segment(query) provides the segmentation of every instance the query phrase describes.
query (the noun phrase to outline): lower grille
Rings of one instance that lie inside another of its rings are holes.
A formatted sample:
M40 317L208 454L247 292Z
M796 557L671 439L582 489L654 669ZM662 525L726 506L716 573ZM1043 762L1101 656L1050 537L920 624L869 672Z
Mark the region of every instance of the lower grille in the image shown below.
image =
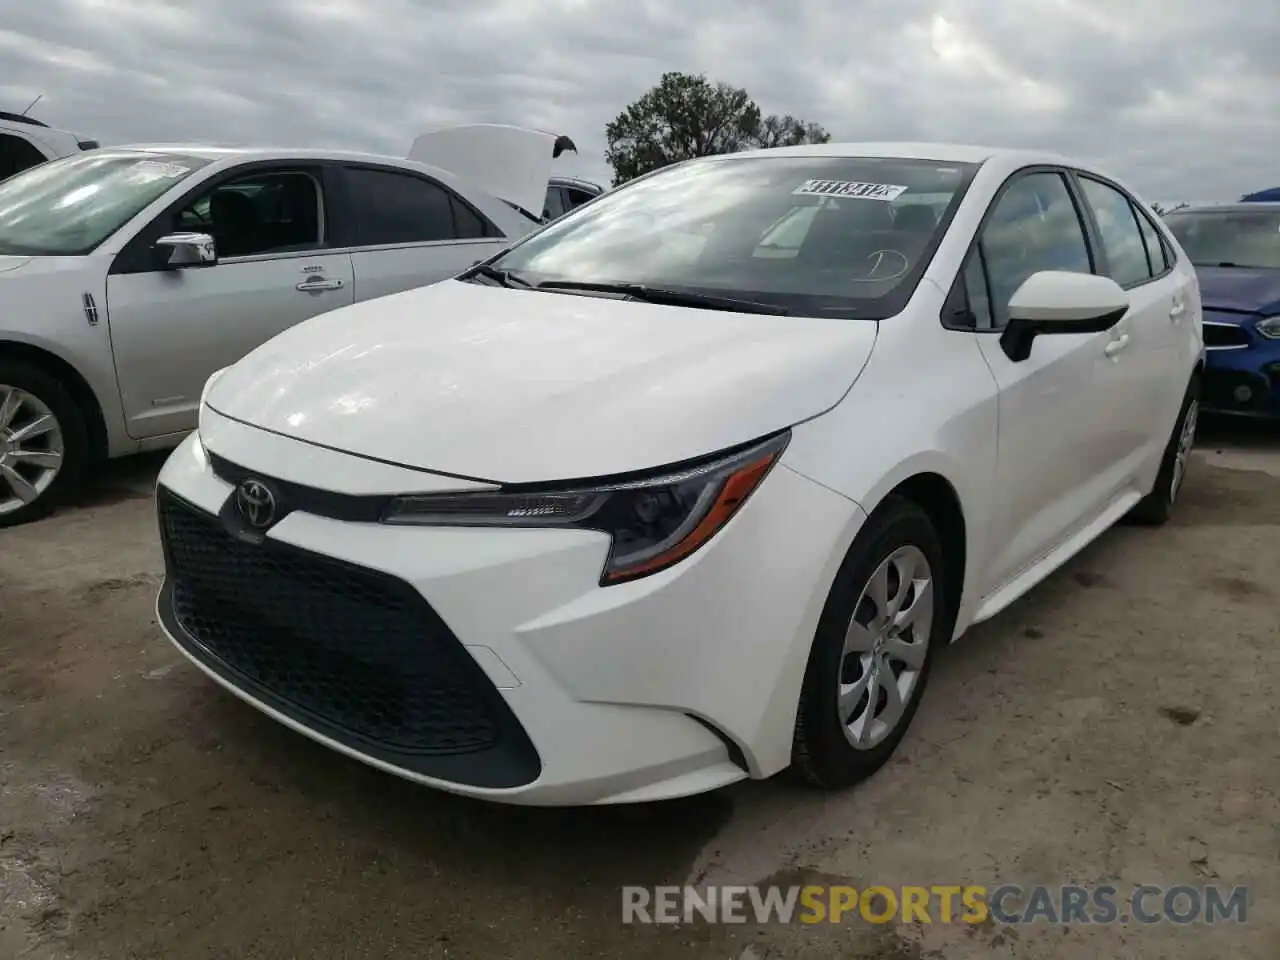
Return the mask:
M478 786L516 786L535 780L541 765L527 735L487 677L426 601L410 585L388 575L313 554L272 539L252 544L230 534L217 517L201 511L162 488L157 495L167 574L161 608L173 633L193 655L238 687L295 720L361 752L418 773Z

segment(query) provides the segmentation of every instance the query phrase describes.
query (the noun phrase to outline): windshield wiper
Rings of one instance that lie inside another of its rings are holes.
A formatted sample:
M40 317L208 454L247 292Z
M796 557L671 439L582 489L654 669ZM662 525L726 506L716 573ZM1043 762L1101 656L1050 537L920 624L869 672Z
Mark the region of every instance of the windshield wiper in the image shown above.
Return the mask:
M561 280L550 280L536 284L535 289L611 293L616 293L651 303L694 307L717 310L770 315L789 315L792 311L779 305L756 301L651 286L634 282L601 282Z
M509 270L504 270L483 262L469 268L457 276L457 280L469 281L476 277L481 276L493 280L502 286L510 288L532 288L533 284Z

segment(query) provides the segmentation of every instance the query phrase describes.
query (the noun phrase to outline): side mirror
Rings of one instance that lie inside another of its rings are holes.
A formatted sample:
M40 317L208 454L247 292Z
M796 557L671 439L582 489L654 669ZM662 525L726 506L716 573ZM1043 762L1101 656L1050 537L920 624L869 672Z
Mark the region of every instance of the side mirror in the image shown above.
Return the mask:
M1034 339L1042 335L1099 333L1110 329L1124 316L1130 305L1126 292L1113 280L1099 275L1058 271L1040 271L1027 278L1014 293L1009 302L1009 319L1001 337L1001 347L1012 362L1021 362L1029 357Z
M165 265L173 268L209 266L215 265L218 261L215 241L210 234L181 232L166 235L158 239L155 245L158 249L171 251Z

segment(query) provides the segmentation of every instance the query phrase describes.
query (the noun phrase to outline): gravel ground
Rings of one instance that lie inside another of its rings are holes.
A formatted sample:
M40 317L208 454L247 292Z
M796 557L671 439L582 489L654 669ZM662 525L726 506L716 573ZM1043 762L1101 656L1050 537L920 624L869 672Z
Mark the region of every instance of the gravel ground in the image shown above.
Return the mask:
M1280 710L1276 698L1280 651L1280 428L1209 426L1174 523L1160 531L1118 527L996 621L976 629L939 662L924 705L896 761L860 788L840 795L812 795L783 777L685 801L637 807L561 811L495 807L420 789L323 750L223 693L171 649L153 622L160 565L150 495L158 458L115 464L81 504L37 525L0 532L0 957L358 960L362 958L848 958L919 960L978 958L1274 958L1280 955ZM621 925L622 884L818 882L868 884L1226 884L1252 888L1248 922L1242 925L977 926Z

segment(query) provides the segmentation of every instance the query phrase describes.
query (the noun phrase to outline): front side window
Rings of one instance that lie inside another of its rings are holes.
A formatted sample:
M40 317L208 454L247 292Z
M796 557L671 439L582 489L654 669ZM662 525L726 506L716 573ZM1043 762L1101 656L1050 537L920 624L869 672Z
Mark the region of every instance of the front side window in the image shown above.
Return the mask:
M100 149L39 165L0 183L0 254L35 255L82 255L91 251L140 212L210 161L186 155Z
M998 200L983 231L981 239L982 259L985 264L993 325L999 329L1007 322L1009 301L1020 285L1034 273L1045 270L1092 273L1092 266L1084 228L1063 177L1058 172L1029 173L1014 181Z
M214 238L219 258L229 258L314 249L323 243L324 233L322 191L311 173L300 170L272 170L247 175L220 184L183 208L177 215L174 224L174 230L208 233Z
M1080 181L1086 201L1096 221L1110 276L1122 287L1143 282L1152 276L1144 242L1135 211L1126 196L1109 185L1087 177L1081 177Z
M726 157L675 165L596 198L589 206L535 234L492 264L534 282L639 283L654 287L765 303L801 315L883 318L899 312L910 297L940 238L945 213L959 203L977 165L899 158L785 157Z
M1194 265L1275 269L1280 269L1280 207L1261 207L1256 210L1229 209L1225 210L1180 211L1166 216L1165 222Z

